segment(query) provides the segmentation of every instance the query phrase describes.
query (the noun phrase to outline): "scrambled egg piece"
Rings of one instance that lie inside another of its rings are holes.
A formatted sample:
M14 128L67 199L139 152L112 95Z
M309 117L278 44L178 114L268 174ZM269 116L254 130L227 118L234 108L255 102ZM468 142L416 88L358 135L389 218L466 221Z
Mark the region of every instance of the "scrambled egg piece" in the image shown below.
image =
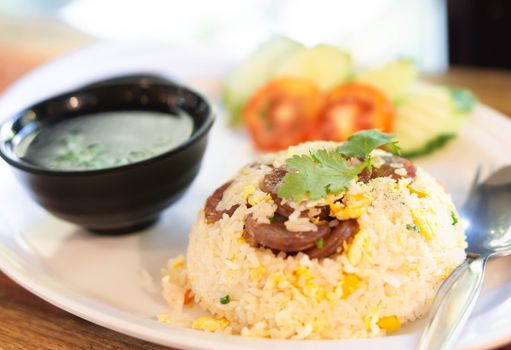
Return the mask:
M269 202L273 200L270 194L265 193L261 191L257 191L255 187L256 186L251 185L247 186L243 189L243 191L242 198L246 201L252 206L254 206L260 203L267 202Z
M254 268L250 269L249 274L250 272L250 278L252 281L256 281L259 280L265 275L266 271L266 267L263 263L256 268Z
M246 200L255 192L256 188L254 186L250 185L245 187L244 186L242 197L245 201Z
M401 326L401 324L399 320L396 316L386 316L388 317L383 317L378 320L377 323L378 327L388 332L393 332L399 330Z
M425 187L419 185L415 183L413 184L409 184L407 187L410 192L413 193L417 194L418 198L422 198L427 196L428 194L428 193Z
M342 287L343 291L342 298L345 299L361 286L361 281L359 277L353 274L348 274L342 282Z
M339 220L343 220L354 219L358 218L366 212L367 208L373 200L372 196L368 194L355 194L353 195L347 194L344 199L345 204L334 202L330 204L330 215L335 217Z
M293 272L297 277L298 278L302 277L302 276L306 278L310 278L310 273L308 268L303 266L298 266Z
M371 238L362 228L357 234L353 240L349 245L344 246L344 250L347 252L347 256L350 263L354 266L360 263L364 253L365 255L365 259L372 260L371 254L374 250L374 243Z
M170 267L174 269L184 266L185 261L183 256L180 256L170 264Z
M296 281L294 285L301 290L303 294L312 298L318 302L325 300L326 296L326 292L324 287L314 282L309 270L307 267L299 266L301 267L296 268L294 272L296 276Z
M434 237L434 232L433 228L430 223L427 219L421 209L417 209L411 211L412 216L415 224L419 227L419 233L424 236L425 239L428 240Z
M229 324L228 320L224 318L220 318L216 319L212 317L206 316L205 317L201 317L195 320L192 324L192 328L195 329L202 330L208 332L213 332L224 329L224 328L228 326Z
M310 218L310 220L313 224L317 225L320 224L321 220L319 216L315 216L315 217Z
M326 292L324 287L318 285L311 280L310 279L306 281L304 287L303 285L303 290L304 294L315 299L318 302L325 300Z
M287 279L284 275L276 273L270 274L267 279L264 289L284 288L295 288L295 290L301 294L310 298L316 302L328 301L337 304L340 299L345 299L361 286L361 281L358 276L351 274L346 275L346 276L340 285L329 290L320 284L316 283L313 278L308 267L300 266L293 271L293 277ZM251 278L260 278L259 274L265 272L265 268L260 267L256 269L251 269Z

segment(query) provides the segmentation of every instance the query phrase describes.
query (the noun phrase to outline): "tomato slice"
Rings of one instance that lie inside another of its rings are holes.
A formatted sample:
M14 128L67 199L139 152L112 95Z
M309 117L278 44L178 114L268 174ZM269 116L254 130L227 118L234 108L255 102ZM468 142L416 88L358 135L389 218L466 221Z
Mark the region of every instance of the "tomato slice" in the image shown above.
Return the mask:
M243 114L244 121L255 145L261 151L273 151L280 150L307 140L311 129L315 126L322 107L322 97L317 87L310 81L298 78L283 77L273 80L256 92L246 105Z
M327 95L323 112L316 127L312 132L311 138L336 141L344 141L355 132L366 129L379 129L384 132L391 132L394 115L393 105L383 93L369 85L358 83L351 83L337 86Z

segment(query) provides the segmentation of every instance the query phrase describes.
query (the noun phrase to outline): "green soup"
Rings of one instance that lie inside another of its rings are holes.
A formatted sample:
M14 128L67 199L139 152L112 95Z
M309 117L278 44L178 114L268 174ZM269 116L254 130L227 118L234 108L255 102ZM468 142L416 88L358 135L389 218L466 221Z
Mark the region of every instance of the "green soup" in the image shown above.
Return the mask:
M102 169L120 166L144 160L171 150L183 143L193 134L193 118L184 112L177 112L173 114L144 111L114 111L81 116L60 121L52 125L48 125L24 137L15 149L17 156L26 161L44 168L56 170L73 171Z

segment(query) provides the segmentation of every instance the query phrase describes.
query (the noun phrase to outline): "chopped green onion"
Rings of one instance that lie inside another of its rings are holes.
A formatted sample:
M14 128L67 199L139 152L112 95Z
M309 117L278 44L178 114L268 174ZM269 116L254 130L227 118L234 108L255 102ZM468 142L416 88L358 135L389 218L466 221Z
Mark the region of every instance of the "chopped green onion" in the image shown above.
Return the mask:
M420 230L418 226L414 224L407 224L406 227L409 230L415 232L420 233Z
M455 213L453 212L455 211L451 211L452 225L456 225L459 221L459 220Z
M228 295L225 296L220 298L220 303L224 305L229 304L230 302L230 296Z
M316 242L316 246L318 249L322 249L324 246L324 239L322 238L317 241Z

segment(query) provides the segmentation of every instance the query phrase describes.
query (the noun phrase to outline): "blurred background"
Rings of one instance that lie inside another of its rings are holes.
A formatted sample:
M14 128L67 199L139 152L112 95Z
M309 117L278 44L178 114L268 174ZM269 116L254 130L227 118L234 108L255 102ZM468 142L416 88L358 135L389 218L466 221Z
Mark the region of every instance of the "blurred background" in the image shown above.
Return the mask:
M1 0L0 5L0 92L26 71L53 57L99 40L153 41L176 47L200 46L240 59L254 49L258 44L274 34L282 34L310 45L322 42L337 44L351 51L359 65L369 65L399 57L413 58L423 72L432 80L465 86L472 89L483 101L511 115L511 93L501 78L498 83L493 78L503 70L511 68L511 40L507 34L511 28L511 2L506 0L312 0L246 0L241 6L230 0L204 1L200 0ZM464 67L479 67L467 79ZM483 88L490 85L490 90Z

